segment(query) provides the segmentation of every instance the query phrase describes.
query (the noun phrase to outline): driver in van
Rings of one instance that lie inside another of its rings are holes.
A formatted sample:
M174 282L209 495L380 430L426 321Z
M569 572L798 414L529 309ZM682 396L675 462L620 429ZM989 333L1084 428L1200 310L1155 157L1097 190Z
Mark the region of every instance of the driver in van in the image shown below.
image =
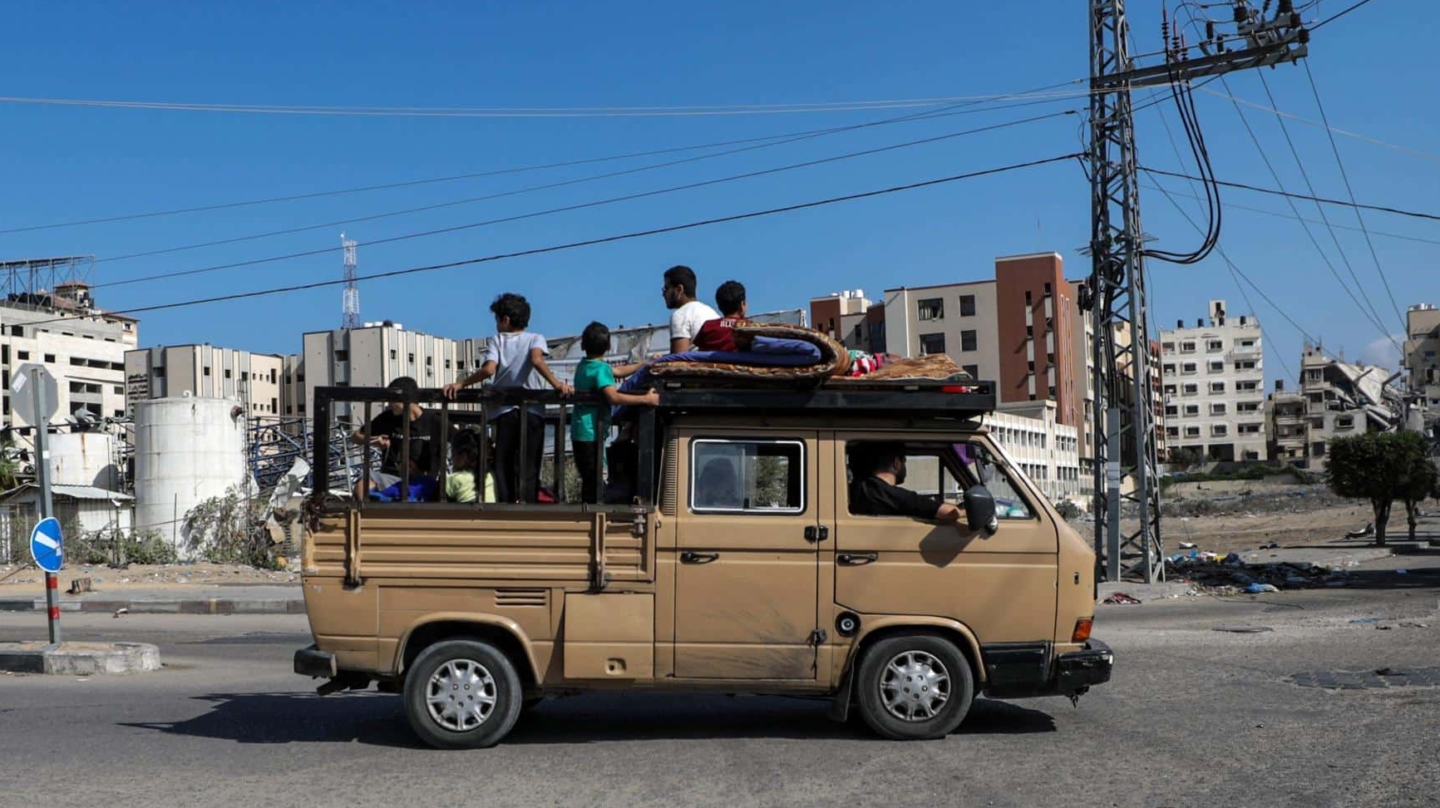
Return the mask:
M874 516L905 516L955 525L963 515L958 507L901 487L906 477L906 459L904 446L898 443L886 442L863 446L852 454L851 467L855 478L850 487L850 509L854 514Z

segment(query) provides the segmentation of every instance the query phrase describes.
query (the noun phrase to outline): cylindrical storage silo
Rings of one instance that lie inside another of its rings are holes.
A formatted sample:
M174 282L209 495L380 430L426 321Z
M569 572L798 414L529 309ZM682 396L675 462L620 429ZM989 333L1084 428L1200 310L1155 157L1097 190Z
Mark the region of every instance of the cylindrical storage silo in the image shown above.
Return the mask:
M47 448L50 455L51 484L97 487L108 491L119 491L121 487L119 470L117 466L116 436L103 432L81 432L77 433L58 433L50 435Z
M135 465L136 531L160 533L183 556L182 522L191 509L207 499L224 496L233 489L244 493L248 471L245 456L246 420L241 402L227 399L185 396L138 401L135 418Z

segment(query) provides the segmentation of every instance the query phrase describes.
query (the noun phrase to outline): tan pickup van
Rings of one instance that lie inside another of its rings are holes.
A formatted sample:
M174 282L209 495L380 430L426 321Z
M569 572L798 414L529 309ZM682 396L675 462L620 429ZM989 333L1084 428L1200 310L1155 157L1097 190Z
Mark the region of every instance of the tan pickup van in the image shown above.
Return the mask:
M527 708L546 697L610 688L832 697L837 720L855 708L875 732L892 739L940 738L961 724L977 692L1000 698L1079 694L1111 677L1111 649L1089 637L1095 602L1095 555L987 434L981 419L995 405L992 383L848 384L839 390L665 382L659 408L635 414L632 443L611 451L610 482L631 473L623 505L360 502L334 495L315 495L303 551L303 588L315 644L295 654L296 673L329 679L321 693L370 686L402 694L409 723L424 742L445 748L489 746L504 737ZM953 525L902 515L861 515L852 508L850 485L871 473L855 464L880 442L902 445L908 471L902 487L959 505L965 517ZM330 434L333 410L344 406L360 424L391 395L378 389L320 388L315 393L316 434ZM421 390L415 401L439 418L441 435L485 417L475 405L498 400L492 392L469 390L447 403L438 390ZM528 398L549 407L547 434L565 434L565 402L547 391ZM315 491L329 491L327 446L318 447Z

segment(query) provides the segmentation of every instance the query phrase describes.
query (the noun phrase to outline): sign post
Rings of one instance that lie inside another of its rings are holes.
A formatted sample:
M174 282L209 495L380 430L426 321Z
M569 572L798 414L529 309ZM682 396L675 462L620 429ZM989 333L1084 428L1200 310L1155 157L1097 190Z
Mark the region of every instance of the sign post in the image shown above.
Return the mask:
M62 536L58 521L54 518L49 465L48 424L58 405L58 393L54 379L41 364L32 363L19 367L12 383L17 412L33 424L35 432L36 474L40 489L40 519L31 536L31 551L36 563L46 574L46 600L48 609L49 641L53 646L61 643L60 616L57 573L63 565ZM29 396L22 395L27 382L31 389ZM27 404L33 406L33 412L26 412Z

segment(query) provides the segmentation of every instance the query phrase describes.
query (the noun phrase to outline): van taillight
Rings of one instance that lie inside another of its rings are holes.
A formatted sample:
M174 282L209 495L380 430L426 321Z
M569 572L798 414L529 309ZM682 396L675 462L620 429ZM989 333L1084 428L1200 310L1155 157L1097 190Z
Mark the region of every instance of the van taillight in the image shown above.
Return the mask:
M948 385L941 387L941 392L948 394L968 394L974 392L974 388L968 386Z
M1081 643L1086 642L1090 638L1093 622L1093 618L1088 617L1077 619L1071 639L1071 643Z

